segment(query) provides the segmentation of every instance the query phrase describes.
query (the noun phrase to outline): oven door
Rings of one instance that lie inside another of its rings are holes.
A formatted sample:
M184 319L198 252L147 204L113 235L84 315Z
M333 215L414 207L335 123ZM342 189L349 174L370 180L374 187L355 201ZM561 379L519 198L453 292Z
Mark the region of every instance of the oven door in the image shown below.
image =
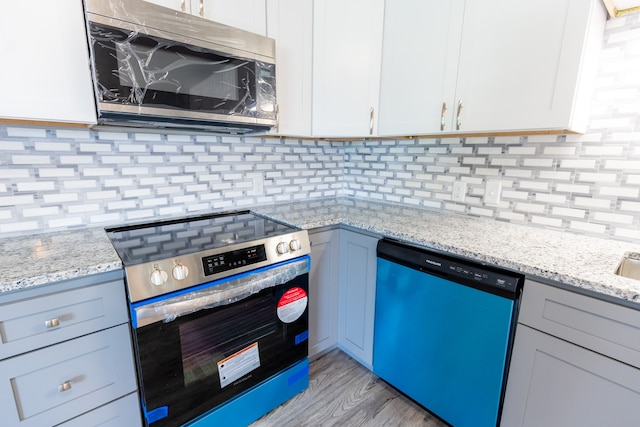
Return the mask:
M187 120L213 120L270 125L275 124L276 115L275 96L275 65L264 61L227 54L185 41L177 41L157 35L163 33L155 30L147 35L144 27L136 26L124 28L128 25L122 21L123 28L90 21L89 30L96 93L100 117L113 120L124 119L128 115L145 115L160 119L164 116L168 122L180 118Z
M180 425L208 412L217 406L257 385L308 356L308 275L310 258L306 256L292 261L199 286L189 292L149 302L137 304L132 307L143 407L148 424L154 427Z

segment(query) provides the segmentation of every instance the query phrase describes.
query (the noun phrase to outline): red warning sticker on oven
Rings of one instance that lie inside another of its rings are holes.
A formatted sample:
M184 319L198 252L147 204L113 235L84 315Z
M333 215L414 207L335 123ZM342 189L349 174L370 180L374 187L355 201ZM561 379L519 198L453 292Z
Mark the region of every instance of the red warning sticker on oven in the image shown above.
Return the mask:
M303 288L295 287L286 291L279 300L277 308L277 314L280 320L285 323L291 323L298 319L304 312L306 308L308 300L307 294Z

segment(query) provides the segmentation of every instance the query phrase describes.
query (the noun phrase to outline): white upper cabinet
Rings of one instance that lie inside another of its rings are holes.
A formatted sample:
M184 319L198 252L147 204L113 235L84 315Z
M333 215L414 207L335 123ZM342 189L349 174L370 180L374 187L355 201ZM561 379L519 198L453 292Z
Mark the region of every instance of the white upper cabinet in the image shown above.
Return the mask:
M0 119L54 122L65 122L89 124L96 123L95 103L91 79L82 3L76 0L51 1L46 0L3 2L0 14L0 51L3 57L0 73L3 89L0 99Z
M276 62L278 114L278 125L272 129L271 133L276 134L296 136L311 136L311 113L313 25L313 2L296 0L268 0L267 5L267 36L276 40Z
M267 35L266 0L236 0L232 1L226 0L145 0L151 3L205 18L220 23L263 35Z
M493 0L480 2L466 1L464 27L455 102L463 101L460 131L563 130L585 131L588 105L591 99L596 68L595 63L601 46L605 20L605 11L600 0L542 0L533 2L529 0Z
M442 2L414 0L409 2L387 2L385 20L381 89L380 135L460 133L540 130L584 132L605 20L604 8L599 0L543 0L534 2L522 0L499 0Z
M190 5L191 0L144 0L164 7L165 7L180 11L187 13L191 13L191 3Z
M454 117L453 96L455 91L458 63L458 54L463 24L464 0L441 1L437 0L415 0L413 1L387 1L385 5L384 28L380 96L380 118L378 130L380 135L401 135L440 132L441 125L449 130Z
M255 33L266 36L267 32L266 5L266 0L191 0L191 13L205 18L214 21L238 28Z
M315 0L314 5L313 64L312 127L312 135L322 137L358 137L369 136L376 133L377 123L384 4L384 0ZM280 84L287 84L280 79Z

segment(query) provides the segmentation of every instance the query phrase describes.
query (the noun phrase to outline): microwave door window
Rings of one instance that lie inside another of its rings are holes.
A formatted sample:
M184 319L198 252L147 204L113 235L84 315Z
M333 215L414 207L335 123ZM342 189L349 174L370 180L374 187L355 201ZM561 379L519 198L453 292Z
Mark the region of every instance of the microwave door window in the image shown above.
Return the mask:
M102 102L108 102L132 105L152 105L194 111L251 116L255 115L256 102L255 87L255 62L249 60L229 57L207 49L184 45L157 37L152 37L95 24L91 28L96 66L96 73Z

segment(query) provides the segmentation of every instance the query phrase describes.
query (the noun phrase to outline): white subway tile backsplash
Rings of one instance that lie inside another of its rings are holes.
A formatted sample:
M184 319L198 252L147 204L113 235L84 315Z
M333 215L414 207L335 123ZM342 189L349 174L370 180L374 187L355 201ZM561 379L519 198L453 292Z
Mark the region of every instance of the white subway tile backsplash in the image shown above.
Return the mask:
M599 235L603 235L607 232L607 227L601 224L597 224L580 221L569 221L569 230L582 231Z
M344 195L443 210L456 214L476 216L630 241L640 239L640 131L640 90L638 22L637 15L608 21L588 130L584 135L547 135L352 141L346 142L228 136L181 132L174 133L70 129L0 126L0 236L71 227L110 225L167 216L327 196ZM502 201L497 207L483 204L485 184L490 178L503 181ZM465 203L451 202L451 181L462 180L468 184ZM254 195L253 177L264 179L264 192Z
M12 155L9 162L10 164L19 165L35 165L52 164L52 160L50 156L46 155Z
M629 188L617 187L603 186L598 189L598 194L602 196L613 196L630 198L637 199L640 193L640 189L636 188Z
M64 142L34 142L34 149L37 153L37 151L55 151L59 152L64 151L71 151L71 144Z

